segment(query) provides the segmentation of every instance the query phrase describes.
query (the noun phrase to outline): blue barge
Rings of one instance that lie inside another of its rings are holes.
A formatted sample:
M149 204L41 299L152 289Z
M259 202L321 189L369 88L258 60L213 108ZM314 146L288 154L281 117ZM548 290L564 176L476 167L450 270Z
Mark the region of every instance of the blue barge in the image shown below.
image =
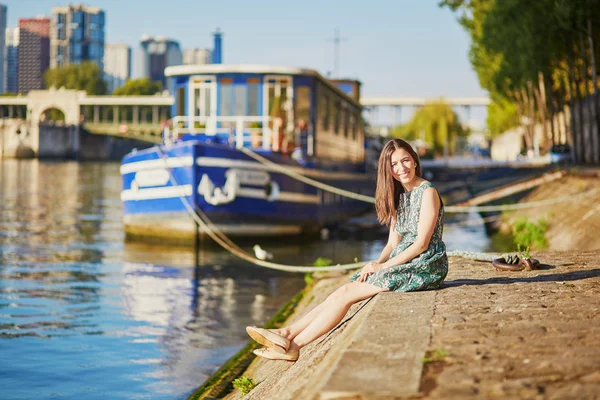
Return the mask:
M130 153L124 157L120 168L123 184L124 223L127 236L133 238L186 241L194 239L203 233L183 204L185 200L197 210L201 210L217 228L227 235L240 237L295 235L316 232L323 227L340 223L351 217L373 209L373 205L324 190L294 178L300 175L322 183L361 194L374 195L375 178L365 170L364 128L359 99L360 84L356 81L330 81L313 70L275 66L210 64L167 67L165 73L172 81L175 98L170 121L164 132L163 145ZM250 150L260 157L249 156L243 149ZM278 165L260 162L261 157Z

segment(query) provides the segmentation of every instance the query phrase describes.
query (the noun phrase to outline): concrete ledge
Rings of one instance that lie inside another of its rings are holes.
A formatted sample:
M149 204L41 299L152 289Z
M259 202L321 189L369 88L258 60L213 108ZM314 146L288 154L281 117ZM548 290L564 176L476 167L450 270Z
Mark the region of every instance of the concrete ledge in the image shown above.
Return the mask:
M430 342L431 331L430 322L433 315L435 292L401 294L395 293L385 293L377 295L368 309L362 310L365 314L354 334L351 343L343 352L324 384L319 390L319 399L347 398L359 393L368 398L394 398L418 393L423 365L422 360Z

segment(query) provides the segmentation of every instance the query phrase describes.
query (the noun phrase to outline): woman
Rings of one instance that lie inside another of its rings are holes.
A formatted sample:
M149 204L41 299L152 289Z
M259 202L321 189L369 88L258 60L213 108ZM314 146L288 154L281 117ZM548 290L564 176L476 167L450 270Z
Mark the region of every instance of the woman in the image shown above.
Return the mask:
M443 205L440 196L431 183L422 178L418 156L408 143L400 139L393 139L385 144L379 159L376 195L376 211L379 222L389 224L390 228L388 241L377 261L369 262L350 278L351 282L339 288L323 302L290 326L279 329L268 330L254 327L246 327L248 334L256 341L266 347L253 351L257 355L268 359L297 360L300 349L334 328L342 319L352 304L386 291L404 292L439 288L446 276L448 265L445 246L442 240Z

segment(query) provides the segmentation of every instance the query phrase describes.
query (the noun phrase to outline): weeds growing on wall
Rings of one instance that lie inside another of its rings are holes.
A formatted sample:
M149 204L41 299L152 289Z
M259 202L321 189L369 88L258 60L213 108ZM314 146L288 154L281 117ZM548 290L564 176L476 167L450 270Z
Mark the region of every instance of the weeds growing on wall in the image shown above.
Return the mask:
M548 222L542 218L535 222L530 221L524 217L520 217L515 220L512 229L512 233L515 245L525 248L529 247L530 249L540 250L548 247L548 243L545 235L548 230Z

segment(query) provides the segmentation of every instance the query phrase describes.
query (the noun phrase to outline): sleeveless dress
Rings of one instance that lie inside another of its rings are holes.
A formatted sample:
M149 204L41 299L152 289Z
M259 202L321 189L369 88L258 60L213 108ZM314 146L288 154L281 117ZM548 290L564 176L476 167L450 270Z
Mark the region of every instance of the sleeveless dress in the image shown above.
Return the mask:
M370 275L365 282L391 291L402 292L435 289L440 287L447 274L448 268L448 262L445 245L442 240L444 210L441 202L434 231L427 249L409 262L380 270ZM390 255L390 259L397 255L414 243L417 238L419 221L423 192L428 188L433 186L430 182L426 182L408 192L402 193L397 213L395 230L402 238L399 244L395 247ZM360 270L349 279L354 282L359 276Z

